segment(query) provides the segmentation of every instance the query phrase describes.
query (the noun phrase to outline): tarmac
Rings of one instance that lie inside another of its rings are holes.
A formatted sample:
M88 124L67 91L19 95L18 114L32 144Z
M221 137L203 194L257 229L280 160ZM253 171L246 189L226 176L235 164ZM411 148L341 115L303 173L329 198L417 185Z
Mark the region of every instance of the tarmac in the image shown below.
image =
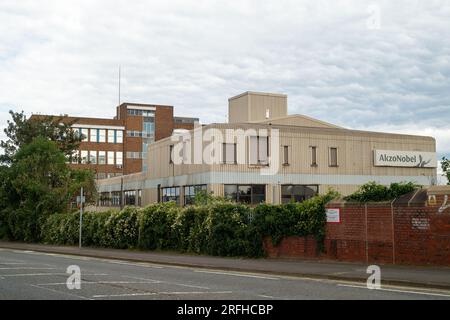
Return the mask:
M286 275L310 278L355 281L365 283L370 275L367 271L368 264L332 261L301 259L271 259L263 258L257 259L229 257L222 257L164 252L98 248L86 247L81 249L75 246L61 246L0 241L0 248L62 254L70 255L139 262L178 266L246 272L252 272L266 274ZM393 265L384 265L380 264L382 284L442 289L450 289L450 267Z

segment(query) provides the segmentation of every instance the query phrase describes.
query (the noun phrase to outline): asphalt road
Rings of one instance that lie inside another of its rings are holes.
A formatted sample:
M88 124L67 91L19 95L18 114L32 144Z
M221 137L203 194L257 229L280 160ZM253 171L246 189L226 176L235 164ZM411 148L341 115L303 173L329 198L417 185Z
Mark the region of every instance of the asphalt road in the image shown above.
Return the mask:
M227 299L240 300L280 299L430 299L450 299L450 291L419 288L385 286L377 290L368 290L364 284L338 281L312 279L253 273L244 273L220 270L181 267L101 259L5 249L0 249L0 299L43 299L54 300L81 299L85 300L108 299ZM81 289L69 289L66 282L70 275L67 271L68 266L79 266L81 273Z

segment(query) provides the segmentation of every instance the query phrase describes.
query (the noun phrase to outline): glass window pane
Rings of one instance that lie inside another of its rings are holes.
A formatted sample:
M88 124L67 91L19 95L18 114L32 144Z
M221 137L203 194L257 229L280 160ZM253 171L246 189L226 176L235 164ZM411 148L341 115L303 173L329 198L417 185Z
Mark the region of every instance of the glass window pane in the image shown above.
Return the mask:
M122 165L123 163L123 152L116 152L116 164L118 165Z
M226 198L230 199L237 200L237 186L235 185L225 185L224 188L224 194Z
M289 148L288 146L284 146L283 152L284 150L283 160L284 158L283 163L285 164L289 164Z
M92 164L96 164L97 162L97 151L90 151L89 154L89 162Z
M98 142L97 139L97 129L90 129L90 142Z
M115 143L115 130L108 130L108 143Z
M81 133L83 137L82 141L85 142L87 142L89 138L89 130L85 128L82 128L81 131Z
M88 151L86 151L82 150L81 153L81 162L82 164L86 164L88 161Z
M107 160L107 164L113 165L114 163L114 152L110 151L108 151L107 155L108 159Z
M258 148L258 157L259 163L263 164L267 164L268 162L268 137L261 136L259 137Z
M116 143L123 143L123 131L121 130L116 130Z
M101 164L106 164L106 152L104 151L99 151L98 154L98 163Z
M313 146L311 148L311 165L315 166L316 164L317 166L317 147Z
M99 142L103 143L106 142L106 130L102 129L100 129L99 131L98 129L99 135Z
M258 162L258 139L256 136L252 136L250 137L249 138L249 164L257 164Z
M330 166L337 166L338 162L337 161L337 148L330 148Z

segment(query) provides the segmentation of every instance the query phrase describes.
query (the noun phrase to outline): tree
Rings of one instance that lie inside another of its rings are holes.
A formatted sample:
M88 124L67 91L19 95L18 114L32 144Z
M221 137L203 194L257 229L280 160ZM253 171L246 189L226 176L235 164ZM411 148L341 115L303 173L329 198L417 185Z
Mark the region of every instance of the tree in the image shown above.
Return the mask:
M21 146L11 159L11 164L2 173L4 179L1 193L4 198L5 207L2 211L3 220L7 217L10 237L14 240L33 241L39 241L41 227L50 214L66 212L69 201L76 195L78 188L82 185L89 189L94 185L93 174L82 170L71 170L66 163L66 158L56 142L50 141L44 137L37 137L31 143Z
M7 205L7 195L5 192L6 188L5 186L8 180L7 179L8 170L9 168L5 166L0 166L0 239L6 238L10 238L9 237L7 222L7 218L6 214L5 209Z
M447 176L446 177L448 181L447 184L450 185L450 159L443 157L441 163L441 167L443 171L443 176Z
M23 111L21 113L10 111L12 119L7 121L7 127L4 131L8 139L0 142L0 146L4 149L4 155L0 155L0 162L10 164L14 155L21 147L30 143L37 137L43 137L55 142L64 155L69 158L72 156L73 151L77 149L82 138L78 133L71 128L73 122L63 121L64 117L40 116L36 116L32 118L27 118Z
M69 196L70 200L75 201L75 196L79 195L81 187L83 187L83 192L86 200L86 204L93 204L97 199L98 193L97 195L97 190L95 182L95 174L93 170L81 169L70 169L70 177L71 183L69 189Z

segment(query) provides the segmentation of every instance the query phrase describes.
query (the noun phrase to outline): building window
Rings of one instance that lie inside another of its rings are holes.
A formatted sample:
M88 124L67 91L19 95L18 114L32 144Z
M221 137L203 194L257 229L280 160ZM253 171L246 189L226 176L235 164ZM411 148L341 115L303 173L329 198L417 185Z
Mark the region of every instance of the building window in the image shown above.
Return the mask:
M317 166L317 147L315 146L311 146L311 166Z
M283 146L283 165L289 165L289 146Z
M99 130L95 129L90 129L90 142L98 142L97 137L98 139L98 133L97 131Z
M124 191L124 204L126 205L135 206L136 204L136 191L134 190L130 191Z
M265 202L265 185L224 185L224 193L226 198L230 199L239 203L252 204L256 205L257 204Z
M117 130L115 131L116 133L116 143L123 143L123 131L121 130Z
M153 136L155 132L155 127L154 118L152 117L144 117L143 124L143 132Z
M81 153L81 163L83 164L87 164L88 162L88 151L86 151L82 150Z
M107 164L112 165L114 165L114 152L110 151L108 151L107 154Z
M173 151L174 147L175 146L171 145L169 147L169 164L173 164Z
M137 204L138 206L142 206L142 190L137 190Z
M109 129L108 130L108 141L106 142L111 143L115 143L115 130Z
M99 138L99 142L101 143L105 143L106 141L106 130L102 129L100 129L98 130Z
M189 164L191 159L191 144L189 140L187 141L183 141L182 158L183 163L185 164Z
M199 192L206 192L207 188L207 185L193 185L191 186L185 186L184 189L184 205L191 205L194 203L195 197Z
M100 206L107 207L111 205L111 200L110 193L108 192L102 192L100 195Z
M235 164L237 163L236 144L234 143L223 143L223 157L222 162L225 164Z
M83 128L82 128L80 132L82 136L82 140L83 142L87 142L89 137L89 129Z
M106 152L104 151L98 151L98 164L106 164Z
M123 165L123 152L116 152L116 165Z
M76 164L80 162L79 152L80 151L76 150L74 151L73 151L70 158L70 162L73 164Z
M162 197L161 201L164 202L174 201L175 202L176 202L178 206L180 204L179 200L180 194L180 187L169 187L165 188L162 188Z
M127 152L126 155L127 159L142 159L142 153L140 152Z
M338 165L338 157L337 148L333 147L329 149L329 161L330 161L329 165L332 167L337 167Z
M281 196L283 204L294 202L301 202L311 198L318 194L318 185L282 185L281 188Z
M92 164L97 164L97 151L90 151L89 154L89 163Z
M268 143L268 137L266 136L251 136L249 141L250 145L249 150L250 153L249 158L249 163L253 165L268 165L268 150L269 152Z
M127 109L127 111L128 115L139 116L150 117L154 117L154 112L153 110L149 110L131 109Z
M117 207L119 207L121 204L121 193L120 191L116 191L111 193L111 205Z

